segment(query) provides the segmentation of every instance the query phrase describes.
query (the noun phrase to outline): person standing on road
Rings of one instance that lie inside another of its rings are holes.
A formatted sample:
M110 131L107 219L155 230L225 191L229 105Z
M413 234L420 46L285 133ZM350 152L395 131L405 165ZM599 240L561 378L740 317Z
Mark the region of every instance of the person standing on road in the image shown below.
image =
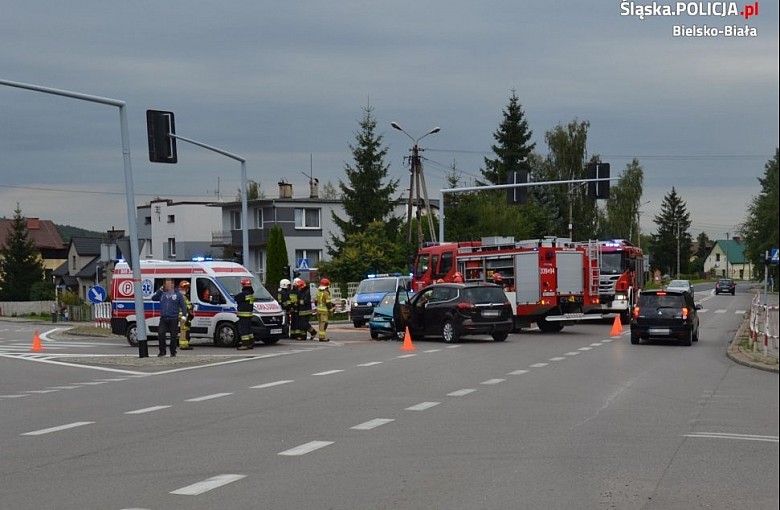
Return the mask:
M312 315L312 309L311 292L306 281L301 278L298 283L298 287L299 291L298 296L298 310L299 324L298 328L299 336L299 340L307 340L307 333L311 336L311 340L317 339L317 330L312 326L310 322Z
M250 278L243 278L240 283L242 288L242 291L232 297L237 303L238 329L240 337L240 343L237 347L238 350L246 350L254 348L254 338L251 329L251 322L253 314L254 304L254 292Z
M190 285L189 281L186 280L182 280L179 285L179 290L183 297L187 308L187 313L182 315L180 318L180 324L179 349L184 350L192 350L193 348L190 343L190 335L191 323L194 317L193 312L193 306L189 297Z
M289 297L290 299L290 338L294 340L301 340L301 333L303 333L303 339L305 340L305 331L303 332L299 329L300 324L299 313L299 305L301 293L297 284L302 280L299 278L295 278L292 283Z
M318 321L318 334L320 343L329 341L326 333L328 325L330 313L334 305L331 300L330 286L330 282L328 278L322 278L315 299L315 303Z
M159 316L158 335L159 350L158 357L162 357L166 355L166 336L170 334L170 339L169 348L171 357L175 357L178 345L179 325L179 321L180 313L186 315L188 312L184 298L181 294L175 287L172 279L166 279L163 286L153 295L151 299L160 303L159 308L160 318Z
M291 298L291 290L290 288L291 284L290 280L285 278L285 279L280 280L277 295L277 300L281 306L285 313L286 321L288 325L288 331L292 329L291 314L291 307L292 303Z

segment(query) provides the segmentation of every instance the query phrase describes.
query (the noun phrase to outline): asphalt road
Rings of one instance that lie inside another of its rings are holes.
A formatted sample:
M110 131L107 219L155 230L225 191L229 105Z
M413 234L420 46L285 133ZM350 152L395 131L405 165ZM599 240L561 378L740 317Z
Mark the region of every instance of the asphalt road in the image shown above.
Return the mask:
M611 323L581 324L551 336L528 330L500 344L480 338L451 346L435 340L415 342L415 352L400 351L400 343L369 341L367 329L335 328L330 344L286 341L244 353L202 346L173 359L144 358L144 367L123 340L48 337L49 326L0 322L0 453L0 507L12 509L71 508L132 509L556 509L778 508L778 375L738 365L725 356L725 348L736 332L751 296L713 296L696 292L703 306L701 340L691 348L660 342L631 346L627 334L610 336ZM44 352L29 353L33 328L42 329ZM126 365L93 361L97 354L134 359ZM183 359L186 355L210 358L196 363Z

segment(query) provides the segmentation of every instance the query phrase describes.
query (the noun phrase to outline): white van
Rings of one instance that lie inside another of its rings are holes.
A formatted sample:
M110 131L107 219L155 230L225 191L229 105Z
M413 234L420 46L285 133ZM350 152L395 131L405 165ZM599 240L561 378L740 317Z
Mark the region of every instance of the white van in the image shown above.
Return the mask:
M190 297L193 307L193 318L190 331L191 339L210 338L216 346L233 347L237 345L239 338L237 330L237 306L232 296L239 293L241 289L240 281L244 278L251 278L255 298L252 331L256 340L270 345L287 336L286 316L279 304L251 272L239 264L224 261L177 262L143 260L140 265L147 336L156 336L159 320L159 303L151 300L152 294L161 287L166 279L172 279L177 288L182 280L190 282ZM111 327L113 334L124 335L131 346L138 346L132 269L124 261L115 265L111 287L111 298L112 308Z

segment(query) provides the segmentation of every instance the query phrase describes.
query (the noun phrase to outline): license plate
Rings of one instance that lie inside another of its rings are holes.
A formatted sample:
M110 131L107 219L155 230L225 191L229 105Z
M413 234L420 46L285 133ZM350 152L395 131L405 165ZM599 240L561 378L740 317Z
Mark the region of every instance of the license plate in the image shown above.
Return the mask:
M497 310L483 310L482 312L482 316L485 317L498 317L501 313Z
M669 335L671 331L667 328L649 328L648 334L653 335Z
M283 333L283 329L279 328L280 329L272 329L270 330L270 334L281 334Z

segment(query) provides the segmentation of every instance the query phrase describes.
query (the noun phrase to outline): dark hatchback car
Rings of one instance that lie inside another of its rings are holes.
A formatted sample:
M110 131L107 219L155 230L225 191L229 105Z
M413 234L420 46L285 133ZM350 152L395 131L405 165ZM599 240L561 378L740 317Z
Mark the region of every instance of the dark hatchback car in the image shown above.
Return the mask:
M657 338L666 338L677 339L684 345L688 346L699 340L699 323L698 310L702 309L701 305L695 304L690 293L676 290L652 290L642 292L633 311L630 325L631 339L631 344L638 344L642 339Z
M513 327L513 318L512 307L501 287L490 283L445 283L432 285L423 289L413 296L406 303L399 299L394 310L395 322L401 332L408 326L412 339L420 339L424 337L441 337L448 343L457 342L461 337L469 335L491 335L496 342L505 341Z
M718 295L722 293L729 293L735 296L736 284L733 279L727 278L722 278L716 283L715 288L715 294Z

